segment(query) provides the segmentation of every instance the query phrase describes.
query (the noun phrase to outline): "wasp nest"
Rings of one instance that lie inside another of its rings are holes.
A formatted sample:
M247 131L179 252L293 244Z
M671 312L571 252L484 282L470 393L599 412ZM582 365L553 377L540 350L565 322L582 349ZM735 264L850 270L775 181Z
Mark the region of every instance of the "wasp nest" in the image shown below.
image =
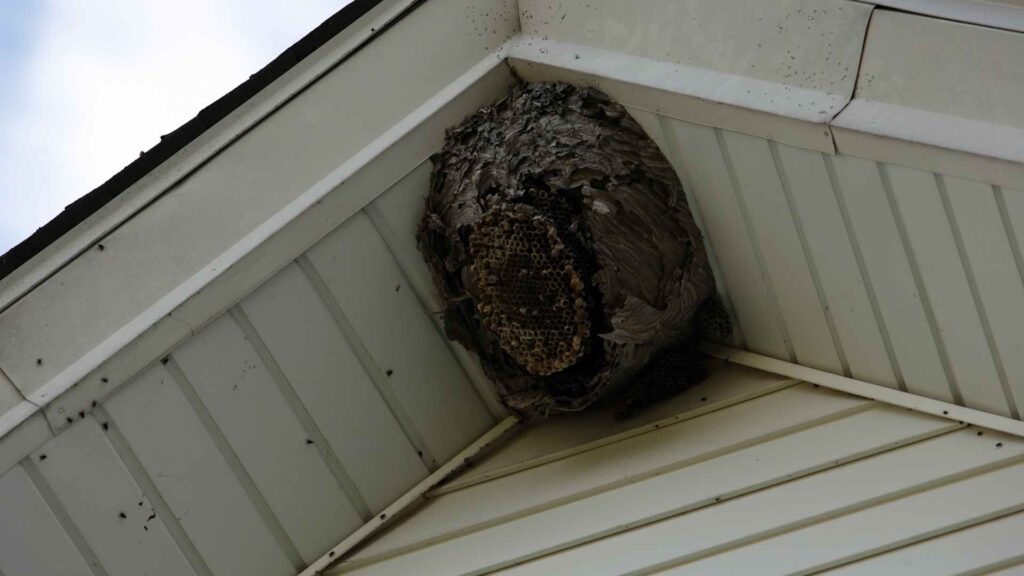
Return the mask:
M728 318L713 303L714 284L700 237L676 175L659 150L624 109L597 90L556 83L517 86L505 101L483 109L448 131L444 148L432 158L434 168L418 242L445 303L444 319L447 335L477 353L507 407L529 418L582 409L615 390L632 386L625 396L626 411L690 386L705 373L694 347L698 318L712 318L728 332Z

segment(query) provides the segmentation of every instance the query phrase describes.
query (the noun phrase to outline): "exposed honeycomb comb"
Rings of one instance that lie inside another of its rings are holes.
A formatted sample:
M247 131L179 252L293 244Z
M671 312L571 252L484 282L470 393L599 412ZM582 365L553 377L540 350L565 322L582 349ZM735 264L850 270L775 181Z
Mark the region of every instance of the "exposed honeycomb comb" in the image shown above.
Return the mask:
M585 353L590 327L584 284L573 258L552 221L526 206L505 204L489 211L474 226L469 236L470 276L481 324L498 338L501 348L530 373L539 376L552 374L570 366Z

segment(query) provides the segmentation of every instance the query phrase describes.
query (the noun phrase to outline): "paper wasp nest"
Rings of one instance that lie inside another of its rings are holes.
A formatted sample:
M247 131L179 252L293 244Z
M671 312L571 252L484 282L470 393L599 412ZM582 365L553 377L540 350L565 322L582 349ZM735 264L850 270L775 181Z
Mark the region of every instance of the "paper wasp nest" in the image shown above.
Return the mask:
M447 132L445 147L432 158L434 167L418 241L446 306L444 319L447 335L477 353L507 407L529 418L579 410L614 391L628 387L622 413L681 390L704 377L703 362L694 347L698 324L716 327L715 337L729 333L728 317L711 297L715 289L698 228L694 223L676 174L653 142L623 108L598 91L554 82L519 86L502 103L482 109Z

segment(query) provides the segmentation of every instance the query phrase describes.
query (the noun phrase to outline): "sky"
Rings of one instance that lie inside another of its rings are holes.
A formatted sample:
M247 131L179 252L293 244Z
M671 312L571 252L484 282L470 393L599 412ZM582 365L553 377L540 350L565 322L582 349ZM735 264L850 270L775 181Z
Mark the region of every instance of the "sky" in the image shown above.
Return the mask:
M0 0L0 255L59 213L70 202L99 185L210 103L250 76L351 0Z

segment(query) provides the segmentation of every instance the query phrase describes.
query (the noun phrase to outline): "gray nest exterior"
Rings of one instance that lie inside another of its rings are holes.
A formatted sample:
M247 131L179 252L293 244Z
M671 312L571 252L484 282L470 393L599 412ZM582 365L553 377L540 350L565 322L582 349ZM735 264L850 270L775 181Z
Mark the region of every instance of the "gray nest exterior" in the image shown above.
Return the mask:
M432 158L434 167L418 241L445 304L444 321L447 335L477 353L507 407L524 416L539 417L582 409L617 390L627 388L622 413L674 393L704 376L703 363L695 349L699 315L719 333L728 333L728 320L718 307L704 306L716 291L702 240L675 172L656 145L622 107L600 91L557 83L521 84L501 103L481 110L448 131L444 148Z

